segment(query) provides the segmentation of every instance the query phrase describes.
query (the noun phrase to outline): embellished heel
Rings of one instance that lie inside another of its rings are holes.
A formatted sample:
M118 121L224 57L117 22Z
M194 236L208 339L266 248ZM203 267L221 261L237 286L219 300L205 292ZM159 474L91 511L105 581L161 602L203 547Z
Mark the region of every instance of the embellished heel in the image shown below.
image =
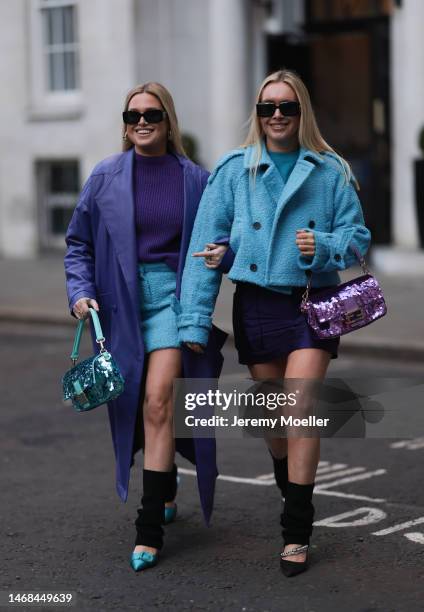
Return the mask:
M309 545L306 544L286 552L282 552L280 555L280 567L283 574L287 577L291 577L299 574L307 570L308 564L308 557L302 562L296 562L287 560L286 557L293 556L304 552L308 552Z

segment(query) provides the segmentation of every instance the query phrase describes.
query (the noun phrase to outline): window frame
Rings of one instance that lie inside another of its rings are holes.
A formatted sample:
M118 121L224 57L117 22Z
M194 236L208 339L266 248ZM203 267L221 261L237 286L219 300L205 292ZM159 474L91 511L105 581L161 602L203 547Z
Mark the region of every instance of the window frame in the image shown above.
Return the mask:
M30 86L29 119L34 120L76 119L81 117L83 109L81 62L81 44L79 38L79 26L80 0L26 0L29 4L28 18L29 40L29 68ZM51 91L48 86L49 81L47 52L44 36L43 9L65 7L74 6L75 14L76 40L73 44L75 53L76 89Z
M65 246L65 232L62 234L54 234L52 230L52 220L51 211L58 206L65 209L74 210L78 200L81 187L81 159L77 157L62 157L58 158L52 157L46 158L42 157L34 160L34 168L36 180L38 207L38 215L39 243L42 250L63 250ZM72 191L54 192L50 190L52 165L56 164L72 162L76 164L77 180L76 190Z

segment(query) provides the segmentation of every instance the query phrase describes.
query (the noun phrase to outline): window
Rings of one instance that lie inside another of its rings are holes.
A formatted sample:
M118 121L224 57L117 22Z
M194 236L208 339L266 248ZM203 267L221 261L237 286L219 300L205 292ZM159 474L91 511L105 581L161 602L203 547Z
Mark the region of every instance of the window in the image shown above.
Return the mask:
M31 84L30 92L29 119L36 120L76 119L80 117L83 111L81 85L80 48L78 29L78 18L79 0L27 0L31 3L28 23L29 31L29 64Z
M64 247L64 236L73 213L80 189L79 170L79 160L53 160L51 161L40 161L36 163L40 219L40 240L42 247Z
M72 5L56 6L59 2L43 1L40 6L49 5L41 9L43 36L43 42L46 86L49 91L62 91L79 89L78 60L78 49L76 15L76 7Z

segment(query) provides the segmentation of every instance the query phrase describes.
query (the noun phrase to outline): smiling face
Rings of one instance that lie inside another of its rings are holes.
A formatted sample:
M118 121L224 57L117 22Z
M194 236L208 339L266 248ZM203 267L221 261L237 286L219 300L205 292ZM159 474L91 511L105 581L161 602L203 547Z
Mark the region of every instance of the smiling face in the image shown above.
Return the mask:
M148 156L157 156L166 154L167 148L169 125L168 121L166 117L159 123L147 123L144 117L141 117L138 124L134 125L126 125L127 138L134 144L135 150L138 154ZM165 110L157 97L148 93L138 93L131 98L128 106L128 110L134 110L143 113L148 110L154 109Z
M300 115L287 117L282 115L278 107L272 117L260 117L259 121L265 137L268 150L276 152L287 152L297 149L299 145L298 136L300 121ZM299 101L293 89L287 84L283 82L274 82L269 84L263 89L260 102L274 102L277 106L280 102L287 101Z

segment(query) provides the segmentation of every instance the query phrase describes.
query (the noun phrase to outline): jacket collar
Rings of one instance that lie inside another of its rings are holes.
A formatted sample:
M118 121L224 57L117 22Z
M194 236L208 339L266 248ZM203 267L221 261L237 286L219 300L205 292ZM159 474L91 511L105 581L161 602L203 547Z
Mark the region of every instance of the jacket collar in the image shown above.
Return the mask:
M301 146L298 161L303 160L307 162L313 163L315 162L320 164L324 162L323 156L316 152ZM245 149L244 160L244 167L250 170L255 166L256 156L257 149L255 145L250 145ZM263 141L262 140L261 155L258 166L273 166L274 164Z
M324 162L324 158L320 154L300 146L299 156L293 169L286 183L282 179L281 174L272 160L262 140L262 147L261 156L258 166L262 169L261 176L261 180L268 192L270 199L276 207L276 211L274 222L276 223L282 211L288 202L301 187L306 180L316 167ZM250 169L254 167L257 153L256 147L253 145L246 148L244 159L244 164L245 168Z

